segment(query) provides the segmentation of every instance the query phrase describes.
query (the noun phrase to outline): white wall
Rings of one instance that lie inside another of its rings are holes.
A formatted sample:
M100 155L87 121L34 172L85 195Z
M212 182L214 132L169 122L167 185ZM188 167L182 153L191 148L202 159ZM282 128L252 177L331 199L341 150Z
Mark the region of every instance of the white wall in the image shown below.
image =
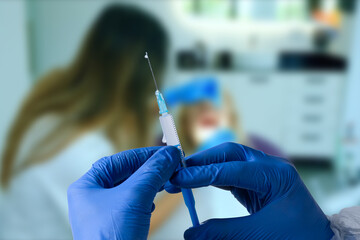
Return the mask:
M55 67L66 65L75 55L88 28L99 11L109 1L78 1L65 0L61 1L28 1L29 20L31 28L30 34L31 42L32 68L33 78L36 79Z
M6 135L15 115L24 96L29 87L28 56L26 42L26 26L25 1L20 0L16 1L0 1L0 112L0 151L1 153L4 144Z

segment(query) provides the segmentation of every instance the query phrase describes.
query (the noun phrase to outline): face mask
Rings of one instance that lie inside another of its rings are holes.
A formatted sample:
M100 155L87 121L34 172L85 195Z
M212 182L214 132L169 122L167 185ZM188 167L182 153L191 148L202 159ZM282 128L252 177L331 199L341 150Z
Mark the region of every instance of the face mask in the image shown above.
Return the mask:
M233 142L239 139L235 136L235 132L228 128L209 128L207 129L200 129L194 133L198 135L198 139L202 141L197 143L197 151L201 151L215 146L226 142Z
M194 129L194 139L196 144L199 145L210 139L215 135L218 130L218 128L216 127L198 127Z

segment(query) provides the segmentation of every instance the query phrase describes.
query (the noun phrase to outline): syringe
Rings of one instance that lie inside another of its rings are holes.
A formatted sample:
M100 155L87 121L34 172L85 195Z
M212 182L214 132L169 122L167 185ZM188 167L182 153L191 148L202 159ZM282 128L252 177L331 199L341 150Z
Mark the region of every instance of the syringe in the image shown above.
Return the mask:
M148 61L148 62L152 75L156 88L155 94L159 108L160 118L159 116L161 126L163 133L163 142L170 146L174 146L178 148L181 153L181 163L182 167L187 167L184 158L184 153L181 146L175 125L172 115L168 112L165 101L162 95L158 89L154 74L151 65L149 57L146 51L145 57ZM191 219L193 226L198 226L199 222L195 207L195 200L191 189L181 188L185 204L187 207L190 214Z

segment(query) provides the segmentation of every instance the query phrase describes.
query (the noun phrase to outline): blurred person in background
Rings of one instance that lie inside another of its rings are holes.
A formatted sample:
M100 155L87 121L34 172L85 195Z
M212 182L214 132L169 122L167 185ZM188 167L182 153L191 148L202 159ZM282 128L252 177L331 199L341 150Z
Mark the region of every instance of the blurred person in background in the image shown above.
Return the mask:
M166 92L166 97L171 107L172 106L180 105L178 116L180 138L183 140L184 150L187 154L192 154L196 152L202 151L225 142L238 142L245 145L262 151L268 154L283 157L283 152L275 145L262 137L249 133L245 133L241 124L241 114L237 112L233 102L232 97L226 90L222 90L220 85L216 79L211 77L203 77L205 78L195 79L181 86L170 89Z
M53 71L38 81L26 98L10 130L2 158L2 171L1 175L2 197L0 231L0 239L72 239L71 232L68 221L66 191L69 185L86 172L98 157L127 149L152 145L152 123L157 115L153 99L154 86L149 77L149 69L143 58L145 51L150 51L152 61L159 75L164 68L167 43L167 35L157 20L137 8L112 5L104 10L93 24L75 60L67 67Z

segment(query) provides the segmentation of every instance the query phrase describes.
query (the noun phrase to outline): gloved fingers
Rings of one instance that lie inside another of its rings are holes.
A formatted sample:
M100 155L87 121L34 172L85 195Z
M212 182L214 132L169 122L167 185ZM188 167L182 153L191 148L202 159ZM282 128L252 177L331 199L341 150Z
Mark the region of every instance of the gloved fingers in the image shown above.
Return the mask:
M250 214L256 211L254 209L258 210L259 209L258 204L254 203L254 200L253 201L250 199L257 199L256 197L258 194L258 193L245 189L240 188L231 186L213 186L215 187L223 190L230 191L235 198L235 199L239 201L241 205L242 205L246 208ZM256 196L252 196L252 198L248 195L253 193L257 195Z
M83 176L83 180L89 181L95 184L105 188L109 188L113 187L127 179L131 175L151 157L155 152L162 147L148 147L146 148L133 149L114 154L114 155L102 158L93 164L91 169Z
M226 187L229 186L241 188L258 192L266 191L268 184L268 180L266 176L263 172L260 165L255 162L243 162L240 161L236 162L230 162L220 163L202 166L196 166L184 168L176 172L169 181L176 186L182 188L197 188L211 185L214 186L222 186Z
M184 239L187 240L192 240L211 239L208 237L211 237L209 232L208 231L209 228L207 227L206 223L204 223L200 225L195 227L192 227L188 229L184 232Z
M244 206L247 210L251 214L257 211L262 207L261 202L259 199L259 193L252 191L244 189L238 188L233 188L231 191L232 195L234 196L236 200L240 202L240 204Z
M210 164L227 162L236 161L244 161L249 162L258 161L264 157L265 155L263 152L247 147L243 145L231 142L227 142L216 146L212 148L199 152L189 156L185 159L187 167L194 166L210 165Z
M199 240L222 239L251 239L247 230L251 221L252 216L247 216L245 217L232 218L220 219L211 219L206 221L199 226L195 227L191 227L184 232L184 240Z
M170 183L172 182L168 181L167 181L164 186L164 189L169 193L173 194L181 192L181 189Z
M137 193L141 192L152 196L150 198L154 198L156 194L161 188L169 179L172 176L180 162L181 158L180 151L175 147L170 146L168 147L163 147L159 150L147 161L131 176L125 182L133 186ZM145 198L147 196L142 196Z
M152 203L151 213L155 210L155 206L156 207L154 203Z
M235 187L229 186L215 186L214 184L214 188L215 187L223 190L230 191Z

